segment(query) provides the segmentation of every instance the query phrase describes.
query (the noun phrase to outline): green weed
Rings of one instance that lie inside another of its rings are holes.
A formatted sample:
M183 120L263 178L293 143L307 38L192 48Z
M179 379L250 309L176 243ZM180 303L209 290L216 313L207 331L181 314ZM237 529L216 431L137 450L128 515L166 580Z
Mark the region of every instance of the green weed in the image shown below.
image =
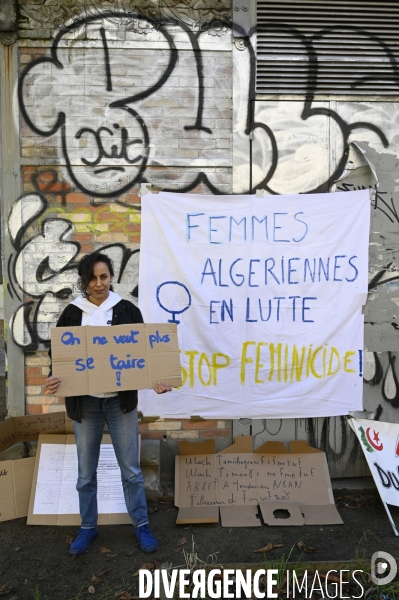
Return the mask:
M35 589L34 596L34 600L41 600L42 595L41 592L39 585L40 584L36 584Z

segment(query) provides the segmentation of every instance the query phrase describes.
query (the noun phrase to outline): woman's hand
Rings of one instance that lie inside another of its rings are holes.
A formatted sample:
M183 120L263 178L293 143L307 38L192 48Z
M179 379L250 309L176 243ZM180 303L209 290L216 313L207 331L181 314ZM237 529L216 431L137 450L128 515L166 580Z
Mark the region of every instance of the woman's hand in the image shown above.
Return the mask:
M172 387L165 383L161 382L159 382L154 389L154 390L157 394L161 394L163 393L172 391Z
M62 380L59 378L51 376L45 380L44 389L45 394L56 394L58 388L61 383Z

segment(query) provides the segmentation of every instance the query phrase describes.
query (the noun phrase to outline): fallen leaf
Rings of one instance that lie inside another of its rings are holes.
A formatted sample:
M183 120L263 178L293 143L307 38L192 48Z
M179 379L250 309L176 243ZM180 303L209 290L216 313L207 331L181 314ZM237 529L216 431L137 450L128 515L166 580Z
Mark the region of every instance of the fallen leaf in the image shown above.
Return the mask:
M181 551L182 548L180 547L176 547L173 549L173 553L177 553Z
M348 504L343 505L347 508L355 509L359 509L363 506L359 503L357 503L357 504L353 506Z
M109 558L116 557L117 555L117 553L113 554L111 554L110 553Z
M7 582L0 588L0 592L5 592L7 589L9 585L9 582Z
M134 596L128 592L127 591L123 591L115 594L115 598L119 600L140 600L138 596Z
M109 573L112 569L107 569L105 570L100 573L99 572L99 577L105 576L104 575Z
M97 584L98 583L102 581L101 579L94 574L93 574L91 578L91 580L92 582Z
M307 553L312 553L316 551L316 550L314 547L310 546L306 546L302 540L298 541L296 545L297 545L298 549L302 550Z
M17 589L13 586L9 586L9 584L7 583L5 584L4 584L2 589L5 588L4 591L1 591L0 589L0 596L4 596L8 595L16 590Z
M100 547L100 552L105 553L110 553L113 552L109 549L105 547Z
M95 589L94 586L89 586L88 591L90 594L94 594L95 593Z
M73 541L73 535L69 533L66 538L66 544L71 545Z
M139 571L143 569L152 571L159 567L160 565L160 561L158 561L154 560L154 561L143 563L139 568L133 575L133 577L135 577L139 575Z
M187 544L187 538L185 537L181 538L180 538L177 543L177 546L181 546L185 544L186 542Z
M283 544L275 544L269 543L265 547L252 551L255 553L269 552L270 551L273 549L283 547Z

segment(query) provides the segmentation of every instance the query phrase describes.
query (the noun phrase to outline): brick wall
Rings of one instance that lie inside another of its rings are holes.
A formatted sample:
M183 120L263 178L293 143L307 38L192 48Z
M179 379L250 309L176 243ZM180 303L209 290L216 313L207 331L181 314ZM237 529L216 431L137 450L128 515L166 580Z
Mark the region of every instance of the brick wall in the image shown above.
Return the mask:
M24 195L19 199L22 237L16 245L15 271L17 284L23 291L23 300L30 309L16 317L12 336L25 350L26 409L28 414L64 409L63 399L43 395L43 386L49 367L47 348L50 332L63 308L78 292L76 286L76 262L86 253L102 249L113 258L116 270L114 290L123 297L137 302L138 269L140 245L141 218L139 190L141 183L148 182L160 189L189 191L193 193L231 193L232 71L230 38L207 40L200 52L201 75L199 79L198 50L194 51L188 36L180 31L174 33L175 52L162 33L153 33L144 40L142 35L130 33L121 40L105 25L105 43L97 27L87 29L84 39L62 40L57 51L58 64L37 60L50 55L49 42L20 48L21 73L29 67L22 89L23 107L27 118L21 118L21 158ZM186 421L161 419L155 422L141 422L140 429L143 439L169 440L218 438L218 446L227 446L231 439L231 421ZM111 108L111 103L137 95L143 95L123 108ZM64 115L64 126L53 130L60 115ZM174 66L166 80L165 73L174 60ZM93 171L109 168L104 176Z

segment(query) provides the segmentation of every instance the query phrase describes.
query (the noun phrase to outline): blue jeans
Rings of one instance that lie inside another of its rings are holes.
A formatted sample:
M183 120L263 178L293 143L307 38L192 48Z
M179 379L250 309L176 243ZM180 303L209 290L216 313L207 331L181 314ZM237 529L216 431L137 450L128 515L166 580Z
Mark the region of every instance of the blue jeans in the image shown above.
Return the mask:
M81 402L81 423L74 421L74 431L77 445L78 463L78 480L76 488L79 494L79 502L82 528L96 528L98 515L97 498L97 469L104 426L107 422L113 445L120 469L127 510L135 527L139 527L148 523L148 517L146 499L144 489L144 481L139 462L138 430L137 409L126 414L121 411L118 397L106 398L97 398L90 396L83 396Z

